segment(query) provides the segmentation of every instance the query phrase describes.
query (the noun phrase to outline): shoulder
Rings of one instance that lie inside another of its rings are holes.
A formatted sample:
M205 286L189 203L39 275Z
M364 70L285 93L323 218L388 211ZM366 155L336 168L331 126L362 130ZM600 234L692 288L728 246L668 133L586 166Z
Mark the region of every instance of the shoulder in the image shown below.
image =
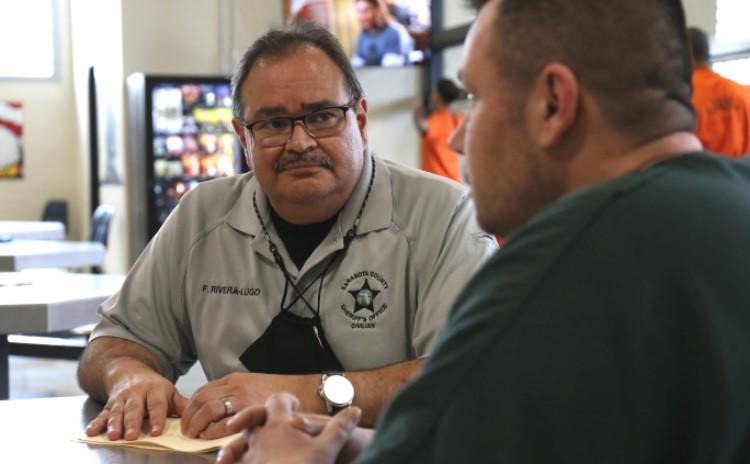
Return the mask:
M739 161L705 153L689 153L661 163L647 170L628 175L565 197L541 213L519 232L528 232L523 240L548 236L551 230L564 230L567 237L566 256L576 256L571 265L615 273L628 268L627 263L652 272L658 272L658 268L672 267L681 262L691 263L697 253L707 250L706 244L716 244L716 250L722 248L717 242L744 243L750 241L743 237L750 228L750 160ZM523 242L511 236L508 249L512 249L515 242Z
M398 28L393 24L388 24L383 30L382 35L386 36L390 38L394 38L398 39L400 37L400 33Z
M486 247L486 240L490 240L490 236L481 229L477 221L473 200L467 187L452 180L390 161L384 161L380 164L386 172L390 189L391 207L391 227L403 234L409 242L423 244L417 247L420 253L430 253L439 249L445 241L458 240L468 246L469 242L481 247Z
M666 208L696 212L716 209L716 200L726 204L735 201L746 203L750 185L750 160L738 161L708 153L689 153L661 163L648 171L653 171L653 175L645 174L649 179L639 189L635 189L623 198L628 202L628 207L636 206L640 209L651 210Z
M408 210L412 213L419 210L414 210L416 206L429 208L424 212L447 211L461 203L471 203L469 191L467 187L450 179L388 160L383 160L382 163L387 171L394 200L394 207L398 210Z
M202 182L185 194L168 221L179 225L180 233L192 238L201 234L223 220L241 199L246 188L253 177L252 172L244 174Z
M200 183L187 193L180 201L180 208L185 209L195 209L226 213L236 202L241 195L243 190L253 177L252 172L239 175L211 180Z

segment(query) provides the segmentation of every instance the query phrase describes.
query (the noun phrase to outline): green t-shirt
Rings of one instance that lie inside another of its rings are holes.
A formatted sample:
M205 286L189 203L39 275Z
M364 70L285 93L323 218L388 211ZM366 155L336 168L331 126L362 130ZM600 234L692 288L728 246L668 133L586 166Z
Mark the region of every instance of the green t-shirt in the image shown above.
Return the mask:
M492 462L525 463L750 463L750 159L739 162L696 152L667 161L650 168L566 196L544 210L511 236L505 246L477 273L458 297L447 325L421 375L390 404L378 427L376 438L357 463L469 463Z

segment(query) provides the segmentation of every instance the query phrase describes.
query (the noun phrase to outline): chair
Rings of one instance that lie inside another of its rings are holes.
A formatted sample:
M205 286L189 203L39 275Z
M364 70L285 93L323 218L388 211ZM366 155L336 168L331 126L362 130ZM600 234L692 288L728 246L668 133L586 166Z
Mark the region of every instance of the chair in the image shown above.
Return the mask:
M109 225L114 214L114 209L111 205L101 204L95 210L92 217L90 237L90 241L102 243L106 248L108 240Z
M68 205L66 200L49 200L45 205L42 216L42 221L54 221L63 223L66 234L68 229Z
M90 241L101 243L105 248L107 247L110 222L114 214L114 209L111 205L101 204L94 211L91 222ZM92 272L98 274L102 273L101 267L96 266L92 268Z
M93 325L70 330L40 334L8 335L8 350L11 355L76 360L80 357L87 343L88 336L91 332ZM114 213L114 206L103 204L94 209L91 222L90 241L98 242L107 247L109 226ZM102 274L101 266L95 266L91 268L91 273Z

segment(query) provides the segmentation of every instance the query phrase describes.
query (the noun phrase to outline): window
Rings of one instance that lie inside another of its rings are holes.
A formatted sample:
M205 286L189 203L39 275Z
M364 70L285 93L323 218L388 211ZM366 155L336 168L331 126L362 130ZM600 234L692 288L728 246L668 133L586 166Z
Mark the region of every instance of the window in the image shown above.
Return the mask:
M750 3L746 0L717 0L716 17L716 41L720 43L738 43L750 41L750 28L748 28L747 20L750 15Z
M35 78L48 79L57 76L57 0L25 0L23 1L6 1L0 2L0 65L0 78Z
M713 64L712 69L718 73L743 85L750 86L750 58L742 58L744 59L739 59L720 61Z
M715 71L744 85L750 85L750 29L747 24L747 19L750 15L750 2L746 0L717 0L716 21L715 49L719 50L712 66Z

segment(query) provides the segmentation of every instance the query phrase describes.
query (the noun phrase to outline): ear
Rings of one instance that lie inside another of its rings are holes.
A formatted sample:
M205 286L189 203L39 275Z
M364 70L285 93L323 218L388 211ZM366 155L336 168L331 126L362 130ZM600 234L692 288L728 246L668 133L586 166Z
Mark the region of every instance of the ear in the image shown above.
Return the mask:
M232 118L232 126L240 141L242 148L246 150L247 146L246 133L244 125L236 118Z
M247 131L242 122L235 118L232 118L232 124L233 128L239 139L241 147L244 152L247 165L252 169L252 162L250 154L250 149L246 135L247 135Z
M465 127L466 115L460 119L459 123L450 135L448 140L448 144L457 154L463 155L464 151Z
M368 149L367 128L367 117L368 103L365 97L361 97L355 105L356 116L357 122L360 132L364 147Z
M568 67L558 63L554 63L546 65L539 75L532 91L531 102L531 120L532 135L539 146L548 149L556 145L567 133L577 118L580 92L577 79L573 72Z

